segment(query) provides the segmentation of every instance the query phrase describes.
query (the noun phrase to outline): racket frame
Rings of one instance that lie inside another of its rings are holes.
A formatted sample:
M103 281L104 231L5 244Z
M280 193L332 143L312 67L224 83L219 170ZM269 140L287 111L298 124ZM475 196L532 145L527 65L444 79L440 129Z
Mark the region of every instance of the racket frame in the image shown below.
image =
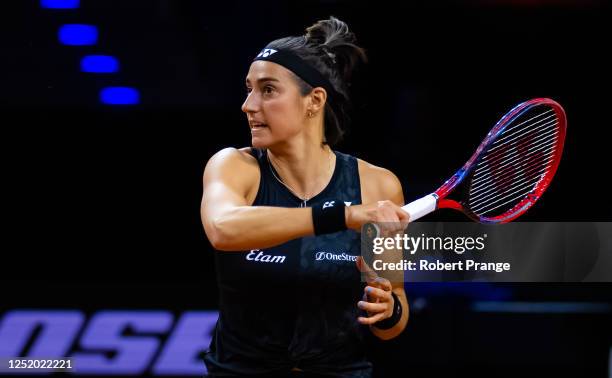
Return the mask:
M516 106L500 119L488 134L468 161L452 176L434 192L401 207L410 214L410 222L414 221L440 208L448 208L461 211L473 220L482 223L507 223L517 218L530 208L539 198L547 188L552 180L560 163L566 132L566 125L567 121L564 109L554 100L547 98L536 98L524 102ZM510 123L532 108L538 105L549 105L554 111L559 122L557 139L552 164L546 173L531 192L526 195L523 199L509 210L502 214L494 217L486 217L480 216L471 211L469 207L460 202L447 197L465 178L478 164L483 157L485 149L496 141Z

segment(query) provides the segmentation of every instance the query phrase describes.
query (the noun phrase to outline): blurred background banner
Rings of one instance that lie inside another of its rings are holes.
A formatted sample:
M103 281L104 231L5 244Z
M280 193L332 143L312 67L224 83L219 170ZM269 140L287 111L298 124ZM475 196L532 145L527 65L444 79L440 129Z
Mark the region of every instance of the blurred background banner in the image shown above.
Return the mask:
M610 3L596 0L471 0L410 2L322 0L315 1L81 0L4 0L0 6L2 54L0 91L3 210L3 244L0 263L0 357L74 357L76 368L72 375L134 375L201 376L206 373L202 360L217 314L217 292L212 250L203 231L199 213L204 165L213 153L227 146L241 147L250 145L248 126L240 107L245 98L245 77L253 57L272 39L300 34L315 21L333 15L347 22L371 59L353 85L355 112L349 136L337 149L392 170L402 181L406 202L424 196L462 165L496 121L516 104L534 97L549 97L561 103L569 116L565 152L554 181L542 198L521 220L527 222L612 222L612 207L606 199L610 160L608 138L612 57L608 53L612 28ZM406 332L388 343L370 339L377 376L512 377L519 376L610 377L612 348L612 288L611 284L406 283L412 316ZM465 221L464 215L439 210L422 221Z

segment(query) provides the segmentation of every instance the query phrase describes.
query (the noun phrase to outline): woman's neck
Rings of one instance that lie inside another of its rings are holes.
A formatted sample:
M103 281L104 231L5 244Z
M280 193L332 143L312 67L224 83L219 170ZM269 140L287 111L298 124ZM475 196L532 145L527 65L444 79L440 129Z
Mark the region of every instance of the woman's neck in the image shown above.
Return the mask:
M308 200L322 191L327 185L331 179L334 170L336 157L330 147L325 145L310 143L303 143L302 146L291 146L291 148L273 148L268 150L268 157L273 167L279 176L278 178L298 197L304 200Z

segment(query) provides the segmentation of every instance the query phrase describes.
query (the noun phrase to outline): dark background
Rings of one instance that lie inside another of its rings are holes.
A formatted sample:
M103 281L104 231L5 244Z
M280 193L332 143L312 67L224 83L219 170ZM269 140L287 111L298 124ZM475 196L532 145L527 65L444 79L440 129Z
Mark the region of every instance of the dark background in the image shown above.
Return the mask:
M199 213L203 166L213 153L226 146L244 147L251 143L246 120L240 109L245 94L244 81L251 59L269 40L298 34L317 20L333 15L347 22L369 54L370 64L359 73L354 92L356 109L349 137L338 149L392 170L401 179L407 202L428 193L462 165L498 118L519 102L535 97L552 97L565 107L568 117L568 131L563 161L549 190L521 221L611 221L612 213L604 180L609 169L608 116L612 62L608 49L612 29L610 5L599 1L508 0L398 3L390 1L316 1L216 2L180 0L81 1L79 10L42 10L37 1L4 1L0 13L2 51L0 96L4 207L0 311L15 308L78 308L88 311L109 308L215 309L217 299L212 251L202 230ZM433 375L512 376L540 372L548 376L606 376L612 337L610 313L495 313L474 311L474 303L485 300L533 302L612 303L612 287L608 284L558 284L414 284L406 287L414 307L410 327L399 339L383 344L373 341L373 355L380 376L388 376L399 363L407 376ZM57 40L57 28L64 23L92 23L101 30L96 46L64 46ZM140 90L141 104L132 106L110 106L99 103L98 90L109 85L130 85ZM78 63L83 54L114 54L122 66L117 74L80 73ZM463 220L462 215L442 210L429 220Z

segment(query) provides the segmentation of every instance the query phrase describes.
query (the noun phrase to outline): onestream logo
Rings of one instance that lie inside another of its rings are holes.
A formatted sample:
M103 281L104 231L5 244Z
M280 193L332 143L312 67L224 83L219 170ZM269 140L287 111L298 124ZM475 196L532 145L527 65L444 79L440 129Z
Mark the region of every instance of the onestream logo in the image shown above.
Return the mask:
M351 261L355 262L357 260L357 256L351 255L344 252L337 254L322 251L319 251L315 252L315 260L318 261Z

